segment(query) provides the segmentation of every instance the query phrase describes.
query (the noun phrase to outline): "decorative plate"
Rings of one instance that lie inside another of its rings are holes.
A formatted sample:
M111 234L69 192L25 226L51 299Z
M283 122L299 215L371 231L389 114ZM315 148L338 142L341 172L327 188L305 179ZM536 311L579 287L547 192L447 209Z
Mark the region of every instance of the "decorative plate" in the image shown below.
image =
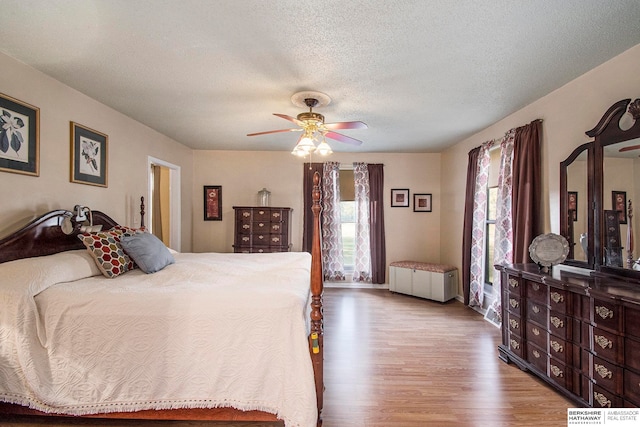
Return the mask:
M566 238L560 235L553 233L539 235L534 239L529 247L530 256L533 261L542 266L547 267L564 262L569 252L569 244Z

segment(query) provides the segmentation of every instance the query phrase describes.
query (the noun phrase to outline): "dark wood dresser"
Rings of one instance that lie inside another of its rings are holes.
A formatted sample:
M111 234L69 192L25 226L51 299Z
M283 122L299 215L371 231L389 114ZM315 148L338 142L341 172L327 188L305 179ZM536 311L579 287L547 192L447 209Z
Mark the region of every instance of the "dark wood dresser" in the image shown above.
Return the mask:
M598 273L583 275L563 271L552 275L541 273L535 264L500 266L502 290L502 343L499 347L500 358L534 374L579 405L600 408L640 406L640 282L634 279Z
M238 207L234 206L235 216L235 223L234 252L239 253L258 253L285 252L290 250L291 208L281 207Z

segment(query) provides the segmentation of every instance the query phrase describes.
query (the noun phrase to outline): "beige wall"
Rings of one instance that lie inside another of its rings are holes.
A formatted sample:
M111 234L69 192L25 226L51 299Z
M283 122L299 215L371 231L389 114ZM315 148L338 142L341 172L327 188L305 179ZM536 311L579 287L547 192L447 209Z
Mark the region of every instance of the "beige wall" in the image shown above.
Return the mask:
M4 55L0 55L0 92L40 107L40 178L0 172L0 216L3 220L0 229L2 235L40 214L52 209L71 208L78 202L109 213L118 221L130 225L136 225L139 196L147 194L147 157L151 156L181 167L182 227L181 250L231 252L233 236L233 205L254 205L257 192L265 186L272 192L272 205L291 206L294 210L292 235L294 251L301 249L302 207L302 161L286 152L193 151L172 140L35 70ZM388 262L407 259L460 265L467 152L487 140L500 137L508 130L539 118L543 119L543 197L544 231L559 232L559 164L577 145L589 141L584 132L594 127L606 109L621 99L638 97L640 84L640 44L484 130L460 142L441 154L355 153L335 153L330 160L346 163L357 161L385 164L385 211ZM74 121L109 135L109 188L69 183L69 121ZM391 208L388 203L391 188L409 188L412 193L432 193L434 211L430 213L414 213L411 208ZM223 221L203 221L202 185L223 185Z
M147 155L181 166L181 181L183 208L182 217L182 250L191 249L191 224L192 150L63 84L0 53L0 92L40 108L40 176L36 177L4 172L0 172L0 219L0 237L41 214L54 209L72 209L75 204L82 204L107 213L120 223L132 226L139 224L138 210L140 196L146 196L148 190ZM70 170L70 120L109 135L108 188L73 183L69 182Z
M606 110L617 101L627 98L636 98L640 96L640 44L627 51L570 82L564 86L478 133L464 140L442 153L442 203L451 208L443 213L441 226L442 238L441 253L442 261L461 267L462 233L466 171L468 152L485 141L499 137L512 128L526 124L538 118L543 119L543 145L542 149L544 232L559 232L559 164L579 145L590 140L584 133L596 125Z
M258 191L265 187L271 192L271 206L293 207L292 239L294 251L300 250L302 245L303 161L287 152L197 151L194 153L193 208L194 252L212 251L223 252L232 252L234 225L233 206L255 205ZM406 259L434 262L440 262L440 225L442 206L440 194L440 154L336 153L326 159L347 164L357 161L384 164L384 189L387 256L388 262ZM203 221L203 189L204 185L222 185L223 221ZM407 208L390 208L390 192L392 188L410 188L411 207ZM433 213L413 213L413 193L433 193ZM314 158L313 162L325 159Z

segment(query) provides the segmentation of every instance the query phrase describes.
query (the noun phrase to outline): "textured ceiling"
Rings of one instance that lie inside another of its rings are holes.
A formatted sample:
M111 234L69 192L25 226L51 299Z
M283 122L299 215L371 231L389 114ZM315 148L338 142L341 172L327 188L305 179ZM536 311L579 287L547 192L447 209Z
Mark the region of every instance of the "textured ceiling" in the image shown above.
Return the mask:
M333 102L316 112L324 114L327 122L361 120L370 126L365 130L346 130L342 132L365 142L359 147L330 142L335 151L387 152L436 152L492 124L640 42L640 0L498 0L488 1L466 0L364 0L350 1L272 0L214 1L194 0L0 0L0 51L29 65L188 146L199 149L250 150L291 150L299 134L284 133L249 138L245 134L289 127L291 123L272 115L276 112L293 116L303 111L291 103L291 95L305 89L327 93Z

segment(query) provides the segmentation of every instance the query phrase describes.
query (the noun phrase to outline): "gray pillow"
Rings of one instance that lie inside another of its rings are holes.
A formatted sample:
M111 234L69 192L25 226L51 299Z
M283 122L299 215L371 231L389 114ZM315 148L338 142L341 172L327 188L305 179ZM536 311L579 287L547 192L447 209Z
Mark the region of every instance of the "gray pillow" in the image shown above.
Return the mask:
M139 233L129 236L124 236L119 240L124 250L134 262L138 265L140 269L146 273L153 273L161 270L168 265L173 264L175 261L172 255L162 241L152 234L146 233Z

